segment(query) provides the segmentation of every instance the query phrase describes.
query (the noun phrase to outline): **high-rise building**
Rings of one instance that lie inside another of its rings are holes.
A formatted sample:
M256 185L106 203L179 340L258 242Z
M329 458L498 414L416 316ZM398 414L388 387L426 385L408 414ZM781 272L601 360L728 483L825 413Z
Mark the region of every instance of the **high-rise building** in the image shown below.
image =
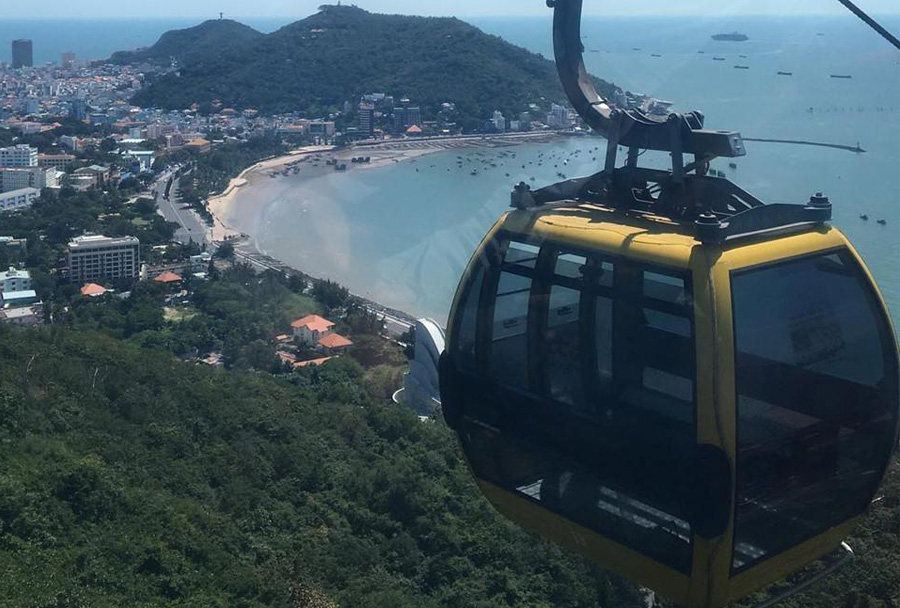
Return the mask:
M38 166L38 149L25 144L19 144L11 147L0 148L0 167L34 167Z
M548 116L548 125L554 128L567 128L571 125L570 120L569 110L564 106L553 104L549 115Z
M67 258L70 281L80 283L100 280L131 279L138 277L140 270L140 241L134 237L111 238L99 235L85 235L74 239L69 243Z
M12 69L18 69L24 67L33 67L33 45L31 39L19 39L12 42Z
M494 111L492 119L494 130L501 133L507 131L507 122L501 111L498 111Z
M64 52L61 56L61 67L64 69L69 70L75 67L76 59L75 53L71 52Z
M414 125L422 127L422 120L420 108L417 106L411 106L407 108L407 128Z
M71 107L70 114L73 119L84 121L88 116L88 106L86 100L82 99L73 99L71 102Z
M359 129L361 133L370 137L374 134L375 118L374 114L375 110L375 103L368 101L362 101L359 105Z
M409 106L409 99L401 99L402 107L394 107L393 114L394 130L398 133L403 133L410 127L414 125L421 127L422 123L421 111L418 106Z

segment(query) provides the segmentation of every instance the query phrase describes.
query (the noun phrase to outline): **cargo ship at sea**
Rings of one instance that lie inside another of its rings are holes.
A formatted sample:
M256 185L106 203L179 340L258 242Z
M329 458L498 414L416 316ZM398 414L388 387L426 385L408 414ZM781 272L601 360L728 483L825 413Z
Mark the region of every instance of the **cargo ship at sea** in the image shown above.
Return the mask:
M750 40L747 35L737 32L733 32L731 33L725 33L713 35L711 39L718 41L729 41L742 42Z

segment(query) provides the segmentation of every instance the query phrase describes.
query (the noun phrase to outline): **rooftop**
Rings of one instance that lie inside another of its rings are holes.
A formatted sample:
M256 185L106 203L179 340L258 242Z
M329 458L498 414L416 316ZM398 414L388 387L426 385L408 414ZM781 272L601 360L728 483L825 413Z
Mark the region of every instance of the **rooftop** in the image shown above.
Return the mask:
M321 347L332 349L345 348L353 346L353 342L350 340L336 333L332 333L321 338L318 342Z
M94 297L100 296L106 293L108 290L102 286L94 283L88 283L81 288L80 292L83 296Z
M152 279L156 282L161 283L174 283L182 281L182 277L176 273L170 272L165 272Z
M312 366L316 367L321 365L332 359L334 357L324 357L295 363L293 368L303 368Z
M2 310L0 310L0 318L4 318L10 320L20 319L40 315L39 309L35 307L29 306L27 307L17 308Z
M292 327L296 329L305 328L309 329L310 331L321 332L327 331L335 325L334 323L318 315L309 315L301 319L297 320L292 323Z
M69 248L73 249L81 247L107 246L124 245L140 245L138 238L132 236L122 237L108 237L101 235L84 235L74 238L69 244Z
M7 271L0 272L0 282L12 278L17 278L30 279L30 274L28 270L20 270L13 267L11 265Z
M2 292L2 300L5 306L11 302L14 303L24 301L37 301L38 297L36 292L33 290L24 290L20 291Z

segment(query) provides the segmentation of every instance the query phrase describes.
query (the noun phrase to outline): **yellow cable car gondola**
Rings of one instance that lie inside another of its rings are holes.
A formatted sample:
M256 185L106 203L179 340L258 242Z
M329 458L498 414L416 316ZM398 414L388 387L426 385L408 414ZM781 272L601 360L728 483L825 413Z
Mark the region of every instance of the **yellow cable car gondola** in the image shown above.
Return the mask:
M512 520L688 607L714 608L727 605L838 550L873 499L897 444L900 403L898 348L886 306L870 273L848 240L830 224L831 202L817 194L805 205L768 205L726 180L705 175L710 159L745 154L739 133L704 130L701 114L673 115L659 123L635 110L617 110L598 96L583 66L580 31L582 0L556 0L554 26L557 65L569 99L590 126L610 139L605 170L592 177L568 181L533 192L523 183L513 192L513 207L486 236L465 273L453 305L440 369L443 416L457 434L480 488L497 509ZM638 167L640 150L670 151L674 164L669 172ZM629 149L625 166L616 166L619 145Z

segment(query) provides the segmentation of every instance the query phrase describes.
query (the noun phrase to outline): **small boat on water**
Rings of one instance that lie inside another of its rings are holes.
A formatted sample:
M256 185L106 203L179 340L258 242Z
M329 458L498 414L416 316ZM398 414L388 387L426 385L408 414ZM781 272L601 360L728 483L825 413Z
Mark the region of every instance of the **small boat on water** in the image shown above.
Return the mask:
M750 39L747 35L737 32L733 32L731 33L725 33L713 35L712 39L717 41L721 41L744 42Z
M779 71L778 70L777 75L786 76L793 76L793 72L783 71Z
M651 54L651 57L658 58L663 56L660 54Z
M737 164L733 162L732 162L730 163L729 164L729 168L733 169L737 169Z
M869 216L866 214L862 214L859 216L861 220L867 221L869 220Z
M748 70L750 69L749 66L743 65L735 65L734 68L737 69L744 70Z
M713 60L716 61L725 61L725 58L723 57L713 57Z
M877 220L877 223L881 225L886 225L887 223L888 222L884 219L881 219Z
M831 74L830 77L834 79L852 79L853 77L852 75L840 74Z

